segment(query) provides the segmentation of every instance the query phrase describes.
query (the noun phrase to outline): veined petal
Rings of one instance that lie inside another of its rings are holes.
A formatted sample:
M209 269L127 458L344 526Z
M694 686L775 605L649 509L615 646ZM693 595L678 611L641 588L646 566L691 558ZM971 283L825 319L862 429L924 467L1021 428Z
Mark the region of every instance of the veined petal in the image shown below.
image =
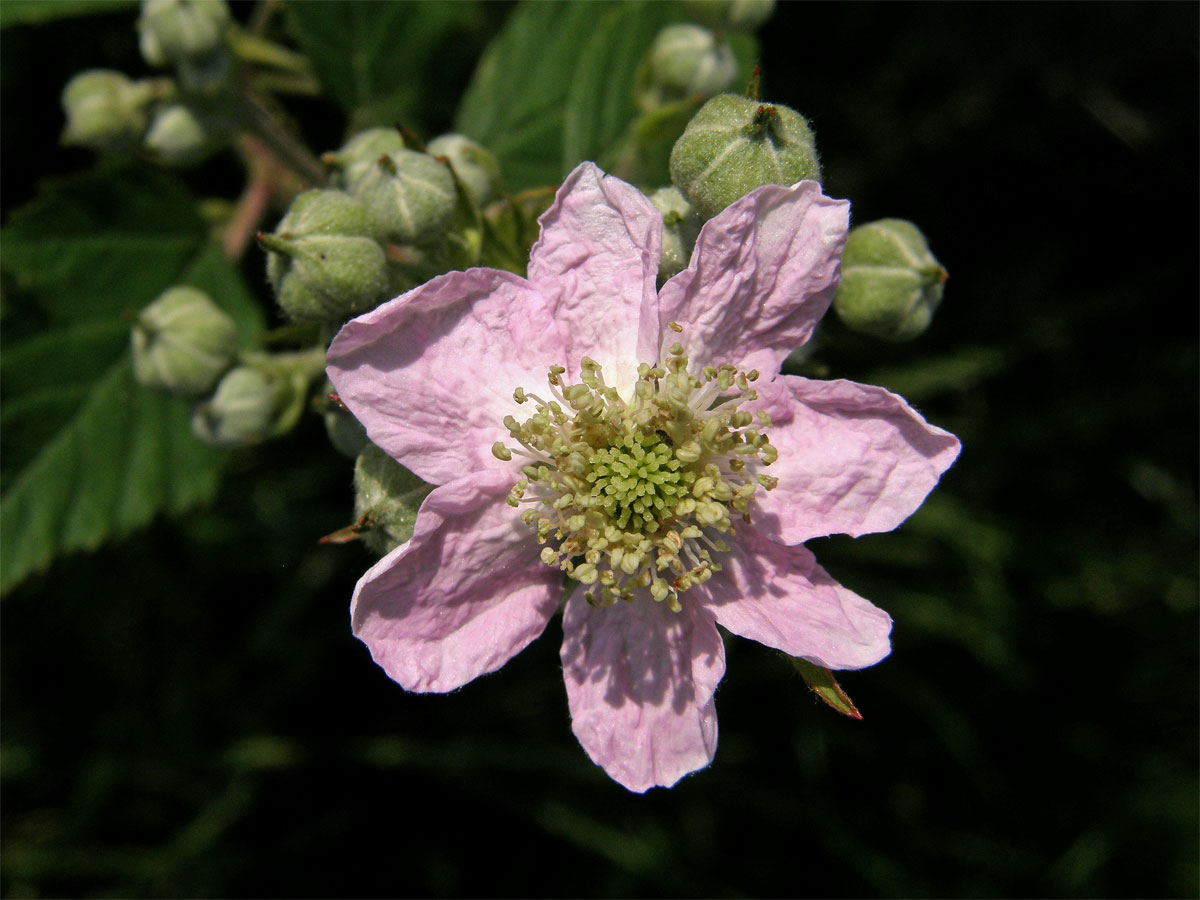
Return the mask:
M387 674L409 691L448 692L499 668L540 634L559 603L562 574L540 563L534 539L505 499L513 480L508 473L474 473L433 490L420 507L412 539L382 559L359 580L351 607L352 628Z
M788 545L835 533L858 535L894 529L915 511L957 457L961 446L954 436L928 423L902 399L882 388L841 380L819 381L783 375L779 379L794 399L791 417L774 419L769 435L780 456L766 472L780 481L774 490L756 493L754 521L762 532Z
M886 613L832 579L804 546L785 547L759 534L755 528L741 525L730 552L721 556L724 570L707 582L707 604L715 615L718 623L730 631L828 669L859 669L875 664L890 653L891 619ZM691 595L683 600L686 607Z
M553 206L540 219L541 235L533 247L528 271L530 283L550 301L555 319L567 325L571 341L570 357L565 364L572 374L577 373L580 359L587 355L601 364L609 384L620 387L635 382L637 362L657 359L656 279L661 249L661 215L637 189L585 162L575 169L560 188ZM650 354L639 344L647 341Z
M691 357L712 365L731 364L744 369L757 368L768 376L776 373L788 353L805 343L832 300L839 279L841 255L849 223L849 202L824 197L817 182L803 181L792 187L766 186L753 191L707 222L699 234L690 266L665 284L659 296L660 325L673 321L685 325L680 341Z
M671 786L683 776L710 764L717 747L717 723L713 694L725 669L724 648L710 611L686 606L680 614L647 598L596 609L578 595L569 599L563 618L564 640L561 653L573 731L592 760L626 788L641 793L653 786Z
M545 299L520 277L491 268L448 273L346 324L330 345L327 371L341 399L364 426L371 440L427 482L442 485L468 472L497 467L489 448L509 435L502 424L504 416L521 412L512 395L516 387L534 388L545 383L548 366L565 362L568 341L563 323L555 321Z

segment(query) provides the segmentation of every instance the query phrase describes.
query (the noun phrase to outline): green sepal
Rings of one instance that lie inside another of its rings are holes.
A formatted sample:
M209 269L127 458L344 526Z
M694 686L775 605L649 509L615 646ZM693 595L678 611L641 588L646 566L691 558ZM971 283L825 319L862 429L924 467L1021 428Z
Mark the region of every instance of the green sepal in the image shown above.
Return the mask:
M820 667L801 658L791 658L791 662L804 681L821 700L836 711L850 718L861 720L862 715L834 678L830 670Z

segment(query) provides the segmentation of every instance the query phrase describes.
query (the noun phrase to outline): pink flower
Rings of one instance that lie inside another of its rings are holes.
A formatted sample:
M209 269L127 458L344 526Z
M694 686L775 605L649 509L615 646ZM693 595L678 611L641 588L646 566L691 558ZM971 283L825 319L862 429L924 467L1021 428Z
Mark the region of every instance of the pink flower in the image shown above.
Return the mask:
M420 508L412 538L373 566L358 583L352 603L352 627L390 677L411 691L448 692L500 667L541 633L561 602L565 572L581 583L565 602L561 656L574 732L591 758L630 791L668 785L711 762L718 742L714 694L725 667L718 626L832 670L873 666L889 653L890 617L828 576L802 542L831 533L861 534L894 529L917 508L958 454L959 443L884 389L843 381L815 381L779 374L788 352L805 343L833 298L850 205L824 196L815 182L758 188L704 225L688 268L655 292L662 217L638 190L585 162L569 176L543 218L526 279L490 268L448 273L346 324L329 349L328 372L339 394L381 448L435 487Z

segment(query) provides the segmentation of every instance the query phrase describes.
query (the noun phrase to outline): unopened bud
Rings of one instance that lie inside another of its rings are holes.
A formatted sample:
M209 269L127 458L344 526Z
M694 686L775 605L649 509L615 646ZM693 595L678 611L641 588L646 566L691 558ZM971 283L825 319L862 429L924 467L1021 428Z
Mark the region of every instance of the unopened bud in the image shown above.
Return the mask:
M835 296L834 307L840 319L851 329L884 339L899 341L914 338L927 328L943 295L943 285L948 275L930 252L924 236L911 222L899 219L885 219L851 229L842 259L842 279Z
M292 318L304 321L339 322L374 308L385 297L388 279L388 269L378 224L364 204L347 194L329 190L310 190L298 196L274 234L259 235L258 241L268 252L267 273L281 308Z
M447 159L464 190L477 207L483 207L500 197L503 192L503 186L499 162L494 154L479 144L459 134L446 134L433 139L426 145L426 152L430 155Z
M708 101L695 115L673 148L670 159L671 180L706 219L714 216L727 206L758 187L769 184L790 185L805 179L820 180L820 169L813 136L804 117L786 106L765 104L739 95L723 94Z
M149 64L157 66L174 66L183 63L192 63L215 54L223 47L225 32L232 18L225 0L143 0L141 11L137 24L142 55Z
M400 150L383 156L365 172L354 193L369 207L382 227L386 238L400 243L411 244L435 238L445 230L454 216L458 197L454 179L447 165L424 153L410 150Z
M663 216L662 252L659 274L660 284L687 267L702 223L692 207L675 187L660 188L648 198Z
M255 444L277 435L294 423L297 401L296 384L285 376L247 366L240 366L228 372L221 380L212 398L195 409L192 419L192 431L204 442L217 447L230 447Z
M355 518L370 525L363 535L364 543L377 554L384 555L411 538L420 505L433 488L395 461L376 445L369 443L358 457L355 467Z
M685 0L685 6L693 19L715 29L748 32L754 31L767 21L775 10L775 0Z
M73 77L64 88L61 100L67 123L62 137L63 143L85 146L104 151L116 151L134 148L147 128L146 107L152 92L145 83L134 82L121 72L106 70L88 70Z
M146 387L184 396L199 396L210 390L220 376L231 367L237 352L237 329L234 321L203 292L193 287L179 286L168 290L141 312L132 328L131 343L134 373L139 383Z
M192 110L183 104L175 103L165 107L157 113L144 139L145 146L161 163L173 166L187 166L200 162L215 149L218 143L216 136Z
M635 95L640 109L646 111L693 98L709 98L726 90L737 75L737 61L728 45L704 27L690 24L674 24L661 29L637 72Z

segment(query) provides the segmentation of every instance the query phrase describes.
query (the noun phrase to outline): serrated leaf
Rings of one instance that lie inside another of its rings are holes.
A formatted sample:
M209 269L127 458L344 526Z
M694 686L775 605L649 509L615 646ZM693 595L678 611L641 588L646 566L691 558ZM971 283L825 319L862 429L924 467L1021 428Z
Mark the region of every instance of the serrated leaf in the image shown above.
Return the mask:
M375 2L368 0L347 0L335 3L299 2L286 4L285 9L291 32L307 55L324 87L352 116L353 129L374 125L406 124L417 128L412 120L435 85L438 68L435 57L454 33L474 14L473 3Z
M19 24L35 25L60 19L90 15L94 15L135 8L138 0L4 0L0 5L0 29Z
M123 312L136 312L186 266L206 236L206 226L197 213L191 197L174 180L143 169L106 169L59 183L16 214L3 232L4 250L0 265L13 283L20 302L13 302L6 325L6 340L34 328L75 325L93 320L109 320Z
M841 714L860 721L863 717L850 699L841 688L829 670L818 666L800 658L791 658L792 663L805 682L822 701Z
M16 215L4 234L4 273L10 281L0 373L3 391L4 493L0 501L0 592L5 592L61 554L93 548L109 537L125 535L149 522L159 512L177 513L213 495L222 457L191 436L188 403L149 392L135 383L129 361L129 318L171 284L191 284L208 292L239 324L247 341L262 327L262 314L239 274L208 241L187 194L167 180L132 172L91 176L62 183Z

